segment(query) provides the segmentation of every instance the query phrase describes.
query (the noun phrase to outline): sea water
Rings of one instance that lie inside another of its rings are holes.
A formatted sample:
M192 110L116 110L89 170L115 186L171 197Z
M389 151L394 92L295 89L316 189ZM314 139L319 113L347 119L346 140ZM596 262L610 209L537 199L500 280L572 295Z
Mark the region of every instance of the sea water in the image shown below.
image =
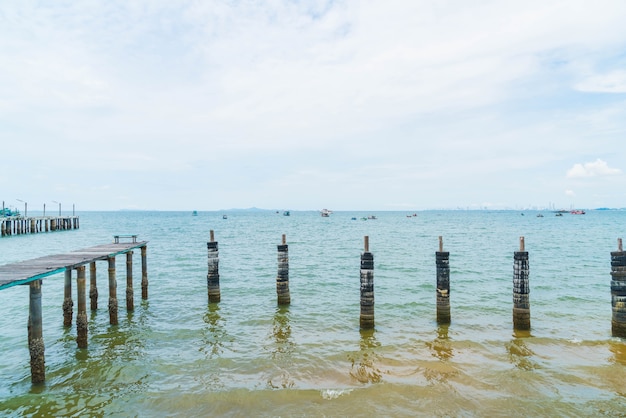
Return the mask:
M76 348L76 329L62 327L63 273L43 279L42 293L46 372L45 385L31 385L27 340L28 286L17 286L0 291L0 416L273 416L624 416L626 412L626 340L611 337L610 252L617 250L617 238L626 236L626 211L589 211L584 215L510 211L420 211L415 214L400 212L336 212L326 218L313 211L291 211L291 217L272 211L199 212L195 217L189 212L80 212L80 229L0 238L0 264L9 263L111 242L114 234L134 233L147 242L149 300L141 301L141 256L134 252L135 311L125 311L126 257L117 257L119 325L109 326L107 262L98 262L99 310L89 313L88 349ZM514 332L512 324L513 253L518 250L521 235L529 253L531 317L531 333ZM374 254L375 331L359 330L360 264L364 236L369 236L370 251ZM436 281L435 258L439 235L450 253L451 325L436 324ZM289 255L290 306L276 305L277 246L286 233ZM207 303L207 247L210 229L218 242L221 303Z

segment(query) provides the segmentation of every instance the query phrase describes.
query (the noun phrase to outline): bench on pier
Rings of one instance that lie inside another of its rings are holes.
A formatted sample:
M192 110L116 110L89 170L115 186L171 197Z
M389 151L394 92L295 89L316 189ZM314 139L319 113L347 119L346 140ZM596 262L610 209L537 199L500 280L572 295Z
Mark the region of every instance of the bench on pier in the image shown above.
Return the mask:
M114 243L118 244L119 242L120 244L120 239L130 239L132 243L136 243L137 241L137 235L135 234L121 234L119 235L114 235Z

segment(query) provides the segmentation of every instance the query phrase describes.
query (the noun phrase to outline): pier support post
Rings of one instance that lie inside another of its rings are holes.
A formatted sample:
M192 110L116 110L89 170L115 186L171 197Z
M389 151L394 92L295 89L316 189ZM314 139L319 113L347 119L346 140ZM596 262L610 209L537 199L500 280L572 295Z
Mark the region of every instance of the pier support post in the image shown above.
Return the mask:
M207 277L208 295L209 303L220 302L221 298L219 283L219 261L218 242L214 241L214 231L210 230L210 240L207 244L208 254L208 272Z
M57 220L53 218L53 219L50 220L50 230L52 231L56 231L57 229Z
M108 267L109 289L109 301L108 306L109 310L110 322L111 325L118 325L118 302L116 292L116 272L115 257L108 257Z
M77 325L77 342L78 348L87 348L88 344L88 323L86 311L86 288L85 265L77 267L77 298L78 302Z
M96 263L91 261L90 266L90 289L89 293L90 301L90 307L92 311L98 310L98 292L97 288L96 267Z
M72 271L70 267L65 270L64 293L63 311L64 321L64 326L69 328L72 324L73 312L72 285L71 281Z
M286 305L290 304L289 277L289 269L288 246L286 243L286 235L282 234L282 244L277 246L277 250L278 268L276 282L277 297L279 305Z
M360 278L360 329L373 329L375 324L374 317L374 261L373 254L369 252L369 236L364 236L364 251L361 255Z
M127 311L134 311L134 294L133 289L132 266L132 260L133 252L129 251L126 255L126 277L127 281L126 294L126 301Z
M623 251L622 240L620 237L618 240L618 251L611 253L611 288L612 310L612 336L617 337L626 338L626 252Z
M530 320L529 279L529 258L528 253L525 249L524 237L520 237L520 251L514 253L514 266L513 289L513 300L514 304L513 313L513 319L514 329L519 330L530 330L531 326Z
M43 338L42 315L41 290L42 280L36 280L30 283L30 296L28 326L28 342L30 355L31 377L32 384L44 383L45 379L45 348Z
M147 263L147 249L144 245L141 249L142 274L142 279L141 283L142 289L142 299L147 301L148 297L148 286Z
M448 324L451 322L450 305L450 279L449 252L443 252L443 240L441 236L439 238L439 250L436 254L436 267L437 293L436 298L437 320L437 324Z

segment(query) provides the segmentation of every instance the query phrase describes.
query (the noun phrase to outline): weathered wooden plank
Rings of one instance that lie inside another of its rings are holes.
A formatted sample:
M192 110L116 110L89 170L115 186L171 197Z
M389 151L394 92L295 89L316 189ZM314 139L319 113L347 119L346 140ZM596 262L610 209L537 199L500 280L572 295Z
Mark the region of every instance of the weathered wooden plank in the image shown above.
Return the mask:
M0 266L0 290L17 285L26 284L64 271L69 268L75 268L92 262L98 260L103 260L120 254L124 254L134 249L143 247L147 244L147 240L134 243L110 243L73 251L68 253L45 256L34 259L17 262Z

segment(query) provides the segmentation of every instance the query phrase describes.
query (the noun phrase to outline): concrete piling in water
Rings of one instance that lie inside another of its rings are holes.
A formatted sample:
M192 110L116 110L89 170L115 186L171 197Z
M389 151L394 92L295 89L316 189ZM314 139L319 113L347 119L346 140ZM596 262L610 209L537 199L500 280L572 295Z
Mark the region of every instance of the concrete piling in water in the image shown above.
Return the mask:
M221 299L219 281L219 260L218 243L214 239L214 231L210 229L210 240L207 244L208 254L208 267L207 282L209 303L215 303L220 302Z
M77 298L78 302L77 325L77 342L78 348L87 348L88 342L88 323L86 311L86 288L85 265L77 267Z
M98 310L98 292L97 288L96 269L96 263L91 261L90 266L90 289L89 293L90 301L90 307L92 311Z
M118 302L116 292L117 283L116 282L116 270L115 257L108 257L108 267L109 289L109 302L108 304L110 320L110 325L118 325Z
M126 301L127 311L134 311L134 293L133 289L132 266L132 261L133 251L126 252L126 276L127 280L126 295Z
M373 329L375 324L374 317L374 261L373 254L369 252L369 236L364 236L364 251L361 255L360 276L360 329Z
M45 348L43 338L42 315L41 290L42 280L36 280L30 283L30 296L28 324L28 343L30 355L31 377L32 384L44 383L45 379Z
M147 250L146 246L142 246L141 249L142 272L142 279L141 283L142 289L142 299L147 301L148 297L148 286L147 263Z
M65 271L64 292L63 312L64 322L64 327L69 327L72 325L73 311L72 288L71 277L72 276L71 272L72 272L71 268L67 268Z
M514 266L513 289L513 300L514 304L513 311L513 322L515 330L530 330L531 326L530 319L529 280L529 258L528 253L525 249L524 237L520 237L520 251L514 253Z
M449 256L449 252L443 252L443 240L441 236L439 238L439 251L436 252L436 272L437 288L436 301L437 323L440 324L449 324L451 321L450 306L450 279Z
M612 336L617 337L626 338L626 254L623 250L622 239L618 238L618 251L611 253L611 289L612 311Z
M286 305L290 304L289 277L289 269L288 246L286 243L286 235L282 234L282 244L277 246L277 252L278 268L276 282L278 305Z

